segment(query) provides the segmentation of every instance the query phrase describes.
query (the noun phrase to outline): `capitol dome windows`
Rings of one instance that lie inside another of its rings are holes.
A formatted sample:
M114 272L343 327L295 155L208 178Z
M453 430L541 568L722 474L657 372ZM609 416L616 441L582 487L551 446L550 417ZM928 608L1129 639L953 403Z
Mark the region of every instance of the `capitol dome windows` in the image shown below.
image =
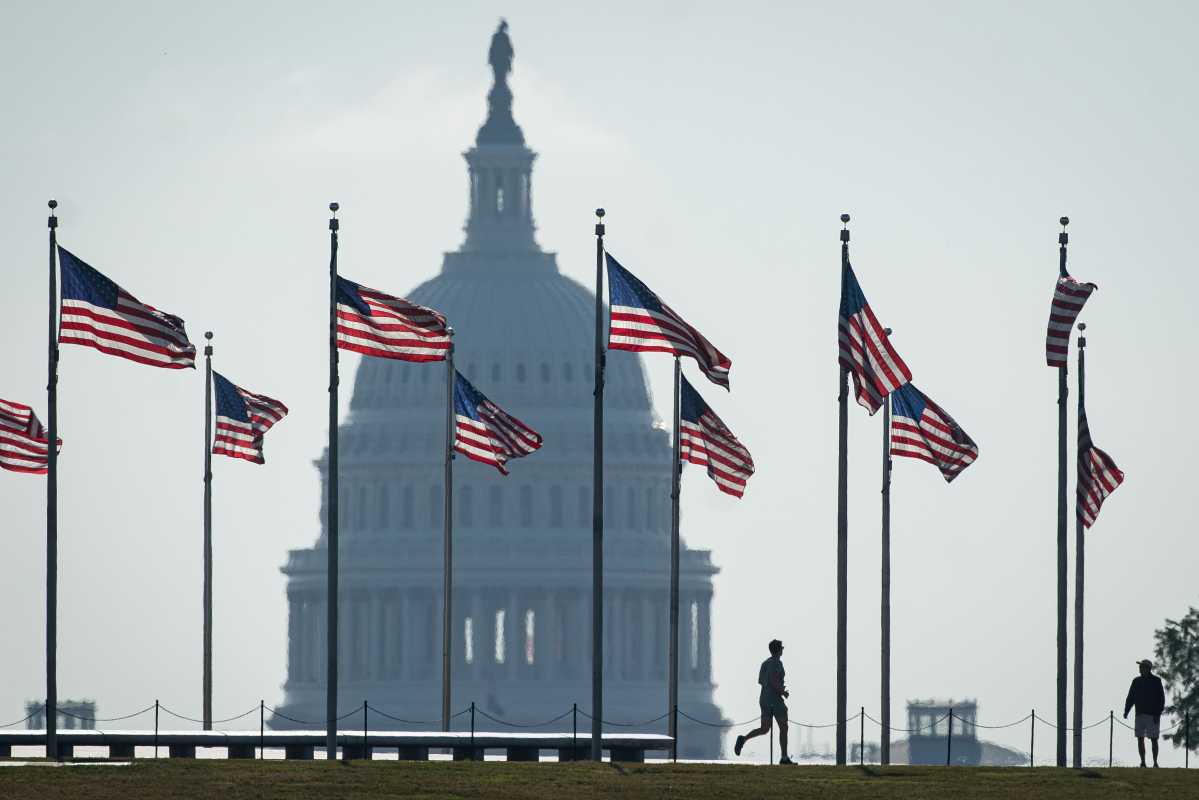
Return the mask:
M499 527L502 523L502 500L501 487L493 485L489 487L489 524L494 527Z
M474 490L472 486L467 485L460 488L459 499L459 506L458 510L459 520L464 527L470 527L474 525L473 504L473 496Z
M406 529L411 529L414 524L414 491L412 485L407 485L403 487L401 513L401 526Z
M389 515L389 497L387 485L379 484L376 488L376 508L375 529L382 530L386 528Z
M518 383L524 383L526 380L526 369L525 364L522 362L516 365L515 376Z
M563 364L563 378L565 382L573 382L573 364L569 361Z
M555 485L550 488L550 526L557 528L562 527L563 523L563 497L562 486Z
M442 526L443 498L441 484L434 484L429 487L429 523L431 527L436 528Z
M519 517L521 526L526 527L532 527L533 523L533 494L531 486L525 485L520 487L519 500Z

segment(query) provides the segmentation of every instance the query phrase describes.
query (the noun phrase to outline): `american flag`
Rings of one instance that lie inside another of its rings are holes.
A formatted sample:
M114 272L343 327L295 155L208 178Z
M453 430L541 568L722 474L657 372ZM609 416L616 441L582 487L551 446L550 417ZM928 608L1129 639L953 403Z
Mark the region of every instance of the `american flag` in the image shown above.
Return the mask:
M480 393L461 373L455 372L454 405L456 431L454 449L473 460L494 466L501 474L508 475L505 464L509 459L523 457L539 449L542 443L541 435L504 411Z
M728 388L731 362L694 328L688 324L643 283L624 268L609 254L607 258L610 304L609 349L649 352L662 352L694 358L705 375L716 384Z
M706 467L709 476L721 491L739 498L743 496L747 481L755 470L751 455L685 378L681 377L680 406L680 460Z
M838 325L839 351L839 362L852 376L857 402L873 414L879 409L886 396L911 380L911 373L890 342L884 327L880 324L866 300L851 267L846 265L843 276Z
M890 453L895 456L904 456L924 460L938 467L946 481L950 482L978 457L979 449L975 443L945 411L909 382L891 393L891 408Z
M22 473L45 474L48 470L48 434L29 406L0 399L0 468ZM62 440L58 438L56 451L61 452Z
M62 277L62 294L59 342L93 347L101 352L152 366L174 369L194 367L196 351L188 339L183 320L142 303L105 276L60 246L58 250Z
M1048 367L1066 367L1071 330L1086 301L1097 287L1096 284L1080 282L1067 275L1059 278L1056 284L1049 318L1046 343L1046 355Z
M287 407L277 400L242 389L218 373L213 372L216 406L216 426L212 454L244 459L259 464L264 463L263 450L263 435L289 412Z
M445 359L451 341L445 317L435 311L363 286L338 276L337 281L337 347L371 356L414 362L440 361Z
M1094 523L1105 500L1124 480L1124 474L1107 453L1094 446L1090 434L1085 409L1080 409L1078 428L1077 513L1086 528L1090 528Z

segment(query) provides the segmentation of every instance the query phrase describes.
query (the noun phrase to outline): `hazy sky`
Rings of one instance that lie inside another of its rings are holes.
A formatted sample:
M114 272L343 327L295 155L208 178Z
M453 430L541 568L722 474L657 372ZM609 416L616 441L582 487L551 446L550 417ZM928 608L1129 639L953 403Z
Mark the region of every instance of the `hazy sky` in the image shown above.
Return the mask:
M534 180L539 239L568 275L588 283L593 267L592 208L606 206L609 248L733 359L730 395L708 386L707 399L752 451L758 468L741 503L718 492L699 470L688 470L683 491L684 536L720 564L713 610L717 700L732 720L756 715L756 669L772 636L785 640L793 719L824 723L834 719L838 214L852 213L853 263L868 298L924 389L980 444L981 456L951 487L926 463L897 459L893 488L893 717L900 726L908 697L978 697L982 723L1054 714L1056 373L1044 365L1044 331L1057 265L1057 217L1071 216L1071 272L1101 287L1089 303L1088 411L1093 437L1128 474L1088 536L1087 721L1120 709L1137 658L1151 656L1153 627L1199 603L1192 466L1196 339L1193 221L1199 212L1195 56L1199 17L1193 4L1037 3L680 4L418 3L5 3L0 44L0 251L4 267L0 397L32 404L45 419L46 199L59 200L60 241L141 298L185 318L194 342L214 329L218 369L237 382L285 401L292 413L269 434L264 468L220 458L216 464L216 716L280 700L286 664L283 559L318 536L318 457L326 440L326 203L341 202L343 271L368 284L405 292L440 268L441 252L457 248L466 211L465 151L485 115L487 41L502 13L513 26L515 114L538 157ZM95 696L103 716L131 712L158 698L186 714L200 713L202 375L147 368L77 347L63 348L61 382L59 697ZM23 716L22 701L43 695L44 479L0 473L0 724ZM849 706L878 714L880 418L850 406ZM646 358L658 415L668 419L670 359ZM1086 735L1090 758L1106 748L1105 725ZM1052 736L1038 730L1038 760L1052 759ZM1026 727L990 737L1024 748ZM1131 735L1118 729L1117 757L1133 758Z

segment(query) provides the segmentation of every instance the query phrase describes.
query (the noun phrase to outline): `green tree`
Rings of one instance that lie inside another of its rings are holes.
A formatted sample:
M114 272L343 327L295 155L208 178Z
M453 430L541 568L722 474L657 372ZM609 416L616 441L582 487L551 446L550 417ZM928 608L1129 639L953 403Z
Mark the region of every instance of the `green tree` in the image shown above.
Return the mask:
M1176 748L1188 744L1192 750L1199 750L1199 609L1191 607L1186 615L1177 621L1167 619L1164 627L1155 631L1155 670L1166 685L1168 704L1165 711L1179 720L1179 725L1173 732L1164 735ZM1189 733L1182 722L1189 715Z

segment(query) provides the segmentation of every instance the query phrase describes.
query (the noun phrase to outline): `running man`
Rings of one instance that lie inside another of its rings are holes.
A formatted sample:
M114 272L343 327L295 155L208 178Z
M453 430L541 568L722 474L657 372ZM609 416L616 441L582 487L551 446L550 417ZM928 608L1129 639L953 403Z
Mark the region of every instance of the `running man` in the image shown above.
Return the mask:
M1133 679L1126 700L1126 704L1123 717L1127 718L1129 711L1135 707L1135 735L1137 739L1140 758L1140 767L1145 768L1145 738L1150 738L1152 745L1153 768L1158 768L1160 718L1165 708L1165 694L1161 678L1152 673L1152 662L1142 659L1138 664L1140 675Z
M788 756L788 710L784 700L789 696L784 680L785 672L781 659L784 647L780 640L774 639L767 644L771 655L760 667L758 681L761 687L759 702L761 711L760 727L745 735L737 737L734 750L735 754L739 756L746 742L754 737L766 734L770 731L773 721L777 721L779 725L779 742L782 756L779 763L785 765L795 764Z

